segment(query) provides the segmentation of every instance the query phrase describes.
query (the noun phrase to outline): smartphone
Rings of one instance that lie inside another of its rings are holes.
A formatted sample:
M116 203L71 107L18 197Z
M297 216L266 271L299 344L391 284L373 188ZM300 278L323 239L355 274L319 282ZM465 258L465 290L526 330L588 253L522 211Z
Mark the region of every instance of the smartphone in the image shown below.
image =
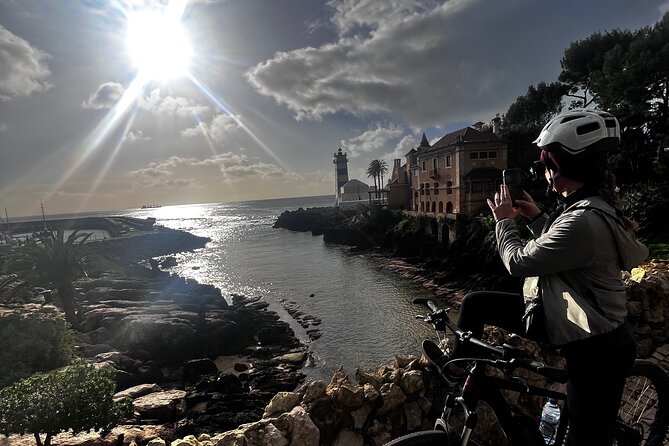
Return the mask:
M523 198L522 181L522 177L521 170L517 168L512 168L503 170L503 183L507 186L512 200L512 204L515 205L515 201Z

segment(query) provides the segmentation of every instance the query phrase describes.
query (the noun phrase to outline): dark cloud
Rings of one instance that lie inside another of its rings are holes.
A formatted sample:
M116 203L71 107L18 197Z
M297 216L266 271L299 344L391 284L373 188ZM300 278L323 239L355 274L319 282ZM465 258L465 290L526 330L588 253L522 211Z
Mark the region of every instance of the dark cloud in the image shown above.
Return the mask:
M51 73L45 61L51 56L33 47L30 43L14 34L0 24L0 100L6 101L21 96L25 96L48 89L50 85L47 81Z
M630 15L645 16L651 3L659 19L661 1L645 2L643 10L621 1L612 2L601 0L588 2L586 8L578 2L537 2L529 0L511 0L495 2L480 0L452 0L443 2L400 0L384 2L365 0L342 0L328 2L335 11L332 20L344 36L333 43L277 53L270 59L255 66L246 73L247 80L260 93L271 97L293 111L297 119L321 119L324 115L343 112L359 115L374 113L393 116L416 126L442 126L446 122L487 119L504 112L517 96L524 93L529 85L542 80L553 80L559 72L559 61L563 51L570 41L586 37L596 31L618 27L630 20Z

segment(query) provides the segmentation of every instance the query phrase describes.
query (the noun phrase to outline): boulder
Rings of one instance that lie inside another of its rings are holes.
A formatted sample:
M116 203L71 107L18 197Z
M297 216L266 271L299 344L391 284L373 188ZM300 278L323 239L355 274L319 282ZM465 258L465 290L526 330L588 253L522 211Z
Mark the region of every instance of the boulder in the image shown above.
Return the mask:
M148 419L157 420L161 422L167 422L179 419L185 412L186 408L185 399L187 392L180 390L169 390L149 394L138 398L133 401L134 410L139 414L140 419Z
M206 358L202 358L200 359L194 359L184 362L182 368L182 380L186 382L195 381L205 375L218 375L218 368L213 360Z
M266 407L264 413L263 418L268 418L273 415L279 413L290 412L293 408L299 404L299 398L298 394L291 392L278 392L272 399Z
M124 390L116 393L113 397L114 401L119 401L127 397L134 399L153 393L160 392L163 390L156 384L154 383L152 384L141 384Z

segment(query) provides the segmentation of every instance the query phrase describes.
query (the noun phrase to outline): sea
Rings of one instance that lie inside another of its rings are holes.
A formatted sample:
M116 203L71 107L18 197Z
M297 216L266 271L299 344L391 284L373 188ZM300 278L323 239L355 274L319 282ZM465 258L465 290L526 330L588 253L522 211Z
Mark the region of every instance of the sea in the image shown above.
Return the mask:
M313 360L302 370L309 379L329 379L341 365L352 376L356 368L375 369L380 365L393 362L396 354L421 354L422 339L436 337L434 329L415 317L426 313L426 309L411 303L416 297L434 297L430 292L409 280L400 278L384 268L378 257L352 252L350 247L324 243L322 236L314 236L309 233L272 228L281 212L300 208L325 207L334 205L334 196L319 196L216 204L195 204L128 210L104 214L156 218L156 224L211 238L204 248L176 255L177 266L170 268L171 272L220 288L224 297L230 301L233 293L260 298L285 321L289 323L300 340L306 345ZM320 338L312 341L302 326L286 312L287 307L320 319Z

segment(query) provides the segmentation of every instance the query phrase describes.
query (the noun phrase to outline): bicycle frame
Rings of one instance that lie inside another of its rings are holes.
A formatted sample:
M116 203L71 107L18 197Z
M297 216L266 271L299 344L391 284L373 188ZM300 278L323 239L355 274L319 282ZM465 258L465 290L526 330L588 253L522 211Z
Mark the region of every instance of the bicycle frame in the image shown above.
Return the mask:
M461 445L465 446L469 444L470 438L478 422L477 408L479 401L484 401L491 407L502 429L512 445L516 444L525 446L533 444L544 445L536 424L519 426L517 422L512 409L503 397L502 391L507 390L526 394L553 398L564 401L567 399L565 393L526 384L519 379L510 379L485 375L486 365L476 360L463 386L460 396L449 394L446 398L442 415L435 423L435 429L443 430L451 437L455 436L462 440ZM463 432L452 432L452 427L449 423L452 412L459 405L463 410L464 417ZM534 432L527 431L532 428Z
M519 377L510 374L520 367L554 382L566 383L568 378L564 369L548 367L543 363L531 359L527 351L511 345L494 346L472 336L471 332L464 332L448 318L448 309L440 310L435 301L427 299L415 299L413 303L426 305L432 312L425 316L417 316L434 327L439 339L448 329L456 336L458 342L466 343L481 354L477 357L449 359L439 347L430 340L423 341L423 350L429 362L435 366L443 379L452 386L454 380L447 367L452 363L465 362L465 380L459 395L450 391L445 397L441 416L437 419L433 430L410 433L387 444L396 446L477 445L472 436L479 420L477 409L479 402L483 401L488 404L497 418L498 423L512 446L545 446L536 418L529 416L506 402L503 394L504 390L566 401L566 394L543 387L529 385ZM640 413L635 404L629 412L627 406L620 406L614 433L616 444L628 446L650 445L655 446L665 445L669 426L669 377L657 364L637 359L628 375L633 386L642 385L643 393L650 388L653 400L636 395L631 395L633 403L643 405ZM570 419L567 404L563 404L562 412L555 438L555 446L562 446L568 436ZM485 371L489 369L495 369L504 373L504 377L490 376ZM460 430L459 417L463 418Z
M512 444L526 446L534 444L541 446L545 444L536 424L532 419L532 426L527 422L520 427L513 411L504 398L502 391L506 390L531 395L554 398L561 401L566 401L566 394L546 388L528 385L519 377L505 377L487 376L486 371L488 366L502 370L512 370L516 368L524 368L557 382L567 382L564 370L547 367L543 364L519 356L527 353L520 349L506 344L500 347L495 347L471 336L471 333L464 332L445 316L448 311L438 310L434 301L416 299L414 303L423 303L433 311L431 319L425 321L432 323L437 331L445 332L446 326L462 342L467 343L501 360L492 360L481 357L471 358L459 358L448 362L450 363L461 362L470 364L460 396L447 395L442 415L435 423L435 429L443 430L452 438L456 435L461 441L461 445L466 446L478 422L477 406L480 400L485 401L492 409L503 431ZM462 408L464 416L463 432L455 433L448 422L453 411L458 405ZM564 428L555 435L559 439L564 437ZM566 421L566 404L564 404L563 415ZM564 421L561 425L568 424Z

